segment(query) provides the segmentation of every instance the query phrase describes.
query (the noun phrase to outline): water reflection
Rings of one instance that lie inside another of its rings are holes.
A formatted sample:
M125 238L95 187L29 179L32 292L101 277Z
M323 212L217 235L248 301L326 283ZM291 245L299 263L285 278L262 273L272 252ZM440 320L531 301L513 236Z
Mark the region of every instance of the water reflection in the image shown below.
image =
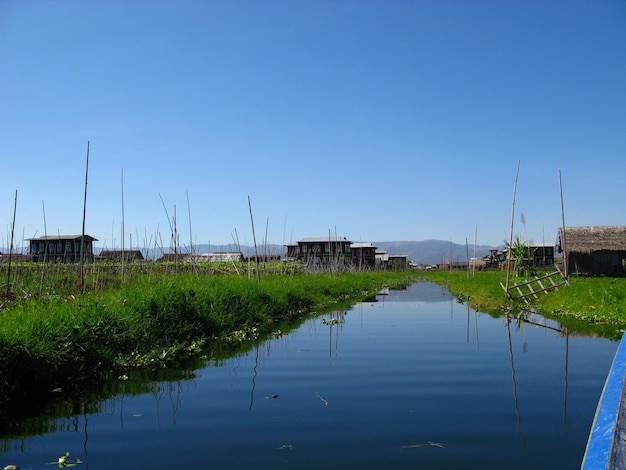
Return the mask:
M508 340L512 379L513 389L513 394L515 406L515 411L517 418L517 431L521 438L523 443L524 448L526 449L526 441L522 432L521 431L521 415L519 407L519 402L517 392L517 386L514 361L513 348L511 337L511 333L510 328L511 320L507 314L506 316L507 336Z
M198 468L198 462L210 463L213 468L241 468L254 463L257 468L358 468L511 468L570 467L579 465L597 401L616 346L611 341L574 335L569 329L533 313L506 314L496 317L475 311L467 304L459 304L447 291L434 284L416 284L398 292L390 291L346 310L334 311L306 321L297 328L281 327L281 333L247 345L236 353L220 354L218 347L204 360L175 371L130 371L127 378L111 377L105 388L108 397L65 404L66 418L50 419L35 432L46 434L46 440L29 437L2 440L4 457L27 468L43 468L44 463L67 450L99 468L152 468L174 463L179 468ZM112 460L109 454L124 455L124 460Z
M255 347L255 362L253 370L252 381L252 385L250 393L250 404L248 410L252 410L253 405L254 401L254 393L256 386L256 380L258 364L259 354L259 350L258 343Z

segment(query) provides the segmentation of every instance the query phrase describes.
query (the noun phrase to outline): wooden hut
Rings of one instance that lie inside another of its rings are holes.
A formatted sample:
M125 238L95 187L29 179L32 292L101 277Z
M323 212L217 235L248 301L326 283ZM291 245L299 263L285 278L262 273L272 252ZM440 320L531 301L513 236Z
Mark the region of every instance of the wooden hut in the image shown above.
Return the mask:
M307 237L295 243L290 243L286 245L287 249L287 259L300 260L304 263L310 265L318 266L322 265L327 266L332 262L338 264L350 264L351 260L350 247L352 243L346 237L338 236L328 236L324 237Z
M358 242L350 244L350 248L352 259L352 264L357 267L362 268L374 269L376 260L376 248L371 242Z
M389 261L388 262L388 269L396 271L404 271L409 269L408 255L404 254L389 254L388 257Z
M559 253L565 252L565 258L567 262L567 273L571 275L599 275L622 276L626 273L626 226L588 226L584 227L566 227L563 234L563 228L559 228L557 247Z

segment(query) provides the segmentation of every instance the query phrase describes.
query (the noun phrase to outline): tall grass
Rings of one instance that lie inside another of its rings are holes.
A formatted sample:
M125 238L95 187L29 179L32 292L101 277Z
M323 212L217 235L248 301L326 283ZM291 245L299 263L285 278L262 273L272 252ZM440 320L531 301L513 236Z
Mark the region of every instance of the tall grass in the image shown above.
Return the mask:
M131 282L97 291L88 291L81 295L59 291L43 298L18 303L0 313L0 408L6 408L9 403L47 398L54 389L70 390L79 378L91 376L95 373L118 367L161 365L184 354L198 351L201 344L208 340L240 341L271 332L279 322L299 317L314 311L336 308L364 298L386 285L398 285L416 279L409 273L378 272L374 273L347 273L339 275L265 275L261 281L238 276L205 276L193 274L168 275L151 273L135 276Z
M539 294L539 299L533 299L530 305L515 303L507 299L500 283L505 281L506 273L495 271L480 272L468 276L466 272L446 272L432 271L421 274L424 278L447 286L451 292L461 300L470 302L471 306L486 312L495 312L505 309L531 309L545 316L557 318L562 322L588 330L595 325L594 331L613 337L620 336L626 326L626 278L596 277L569 277L569 286L561 286L558 291ZM512 283L518 282L526 278L514 278Z

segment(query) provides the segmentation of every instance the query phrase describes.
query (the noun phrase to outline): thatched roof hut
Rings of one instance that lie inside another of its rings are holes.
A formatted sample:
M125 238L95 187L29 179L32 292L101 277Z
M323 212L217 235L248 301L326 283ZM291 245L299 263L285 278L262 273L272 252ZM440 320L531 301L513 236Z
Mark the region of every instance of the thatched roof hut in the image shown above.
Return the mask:
M587 226L583 227L566 227L563 237L563 228L559 229L557 245L559 253L565 251L568 259L568 273L577 274L624 275L626 264L626 226Z

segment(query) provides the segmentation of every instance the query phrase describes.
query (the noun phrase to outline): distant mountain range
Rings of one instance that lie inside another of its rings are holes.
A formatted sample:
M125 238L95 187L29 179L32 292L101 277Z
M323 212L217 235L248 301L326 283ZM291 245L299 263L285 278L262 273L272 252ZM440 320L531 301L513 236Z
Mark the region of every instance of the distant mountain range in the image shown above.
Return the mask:
M494 247L486 245L477 245L475 254L473 245L468 246L441 240L426 240L422 241L400 241L372 242L377 248L385 250L390 254L403 254L408 255L408 259L416 264L435 264L445 261L462 261L475 256L479 258L488 255L491 248L502 248L502 246ZM206 244L194 245L193 252L198 253L240 251L246 256L254 256L254 246L242 245L238 247L233 243L222 245L210 245ZM257 246L257 254L284 254L285 248L281 245L269 244ZM167 248L162 249L156 248L150 248L147 258L158 259L165 253L170 253L174 251ZM184 246L179 249L183 254L191 251L188 246ZM99 253L102 249L96 246L95 253ZM0 249L1 253L8 253L8 249ZM145 250L139 247L135 247L131 249L140 249L146 255Z

